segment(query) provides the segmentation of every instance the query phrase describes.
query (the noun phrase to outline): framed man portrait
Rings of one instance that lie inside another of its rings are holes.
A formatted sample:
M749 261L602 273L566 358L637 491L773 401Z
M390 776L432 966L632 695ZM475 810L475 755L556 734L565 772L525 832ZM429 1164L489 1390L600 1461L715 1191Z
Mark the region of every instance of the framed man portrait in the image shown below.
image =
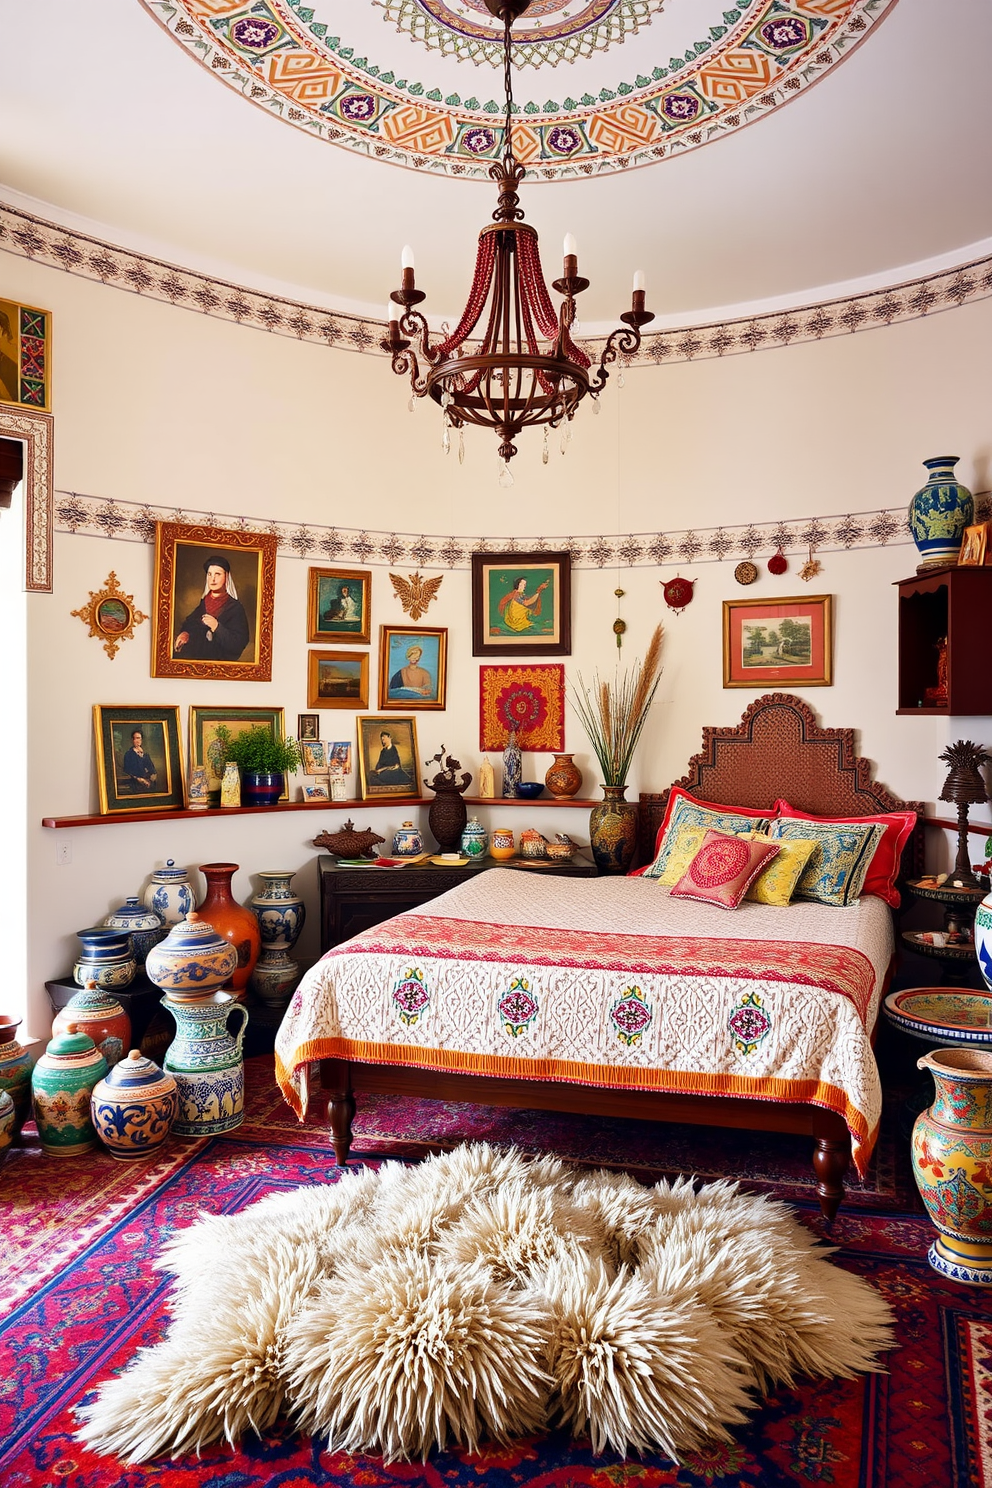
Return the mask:
M356 644L368 644L370 640L371 594L371 571L310 567L308 579L308 639L310 643L347 639Z
M415 718L411 717L385 716L358 717L358 754L360 789L363 799L417 799L420 795L418 776L418 755Z
M219 725L226 727L232 738L259 726L266 726L277 740L285 738L285 721L283 708L215 707L192 705L189 714L189 751L191 768L202 765L207 769L208 800L211 806L219 806L221 798L221 782L224 770L224 754L216 733ZM279 800L289 801L288 783L284 783L284 788Z
M381 710L444 710L446 697L446 669L447 629L415 629L381 626L379 646L379 706Z
M472 553L472 600L473 656L571 655L571 605L570 586L571 555L567 552L529 553Z
M327 708L352 709L369 706L369 655L363 652L325 650L308 652L308 686L307 707L323 709Z
M270 534L175 523L160 523L156 525L155 592L153 611L152 675L268 682L272 669L272 643L277 537Z
M179 707L173 706L94 705L93 712L98 786L101 814L182 810L186 807L185 786L179 726Z
M301 743L306 740L318 740L320 735L319 718L318 713L299 713L298 718L298 729L297 738Z

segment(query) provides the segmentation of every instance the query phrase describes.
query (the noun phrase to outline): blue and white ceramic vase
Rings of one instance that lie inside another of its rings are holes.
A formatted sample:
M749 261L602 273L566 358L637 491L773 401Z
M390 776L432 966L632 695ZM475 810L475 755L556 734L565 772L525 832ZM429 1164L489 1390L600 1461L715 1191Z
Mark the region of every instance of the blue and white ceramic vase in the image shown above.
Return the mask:
M956 480L954 470L958 456L942 456L923 460L928 476L926 483L913 497L909 507L909 526L922 560L917 567L917 573L930 568L956 564L965 529L974 522L974 502L971 492Z
M152 874L143 896L143 902L161 915L164 925L168 928L181 922L195 907L195 898L188 880L188 870L176 867L174 860L169 858L164 867Z
M305 903L292 889L293 871L271 870L258 873L264 885L250 900L250 906L257 918L261 940L261 952L251 976L251 988L262 1001L275 1005L287 1002L300 975L298 964L288 955L301 932L306 918Z
M488 835L479 821L473 817L467 823L461 834L461 851L470 858L476 859L485 856L488 849Z
M122 930L105 926L90 927L76 933L82 947L73 968L73 978L80 987L86 987L92 980L98 987L108 990L122 990L128 987L134 979L137 968L128 933Z
M21 1128L31 1109L31 1080L33 1061L29 1052L17 1041L16 1034L20 1022L0 1014L0 1091L9 1094L14 1104L15 1116L13 1134L15 1141L20 1134Z
M167 1139L178 1110L177 1080L137 1050L132 1050L128 1057L115 1066L94 1088L91 1098L91 1117L98 1137L115 1158L132 1161L144 1159L157 1153Z
M104 925L127 932L138 968L143 967L149 950L166 935L167 929L163 916L155 909L141 903L137 896L129 896L124 903L104 918Z
M218 1134L236 1128L243 1120L244 1077L242 1047L248 1011L228 993L218 991L196 1000L182 1001L168 995L160 1001L176 1022L177 1035L165 1054L164 1067L176 1080L179 1108L172 1130L178 1135L194 1137ZM236 1015L241 1021L235 1036L229 1031L228 1020Z
M992 891L983 900L977 909L974 922L974 943L979 969L987 987L992 991Z
M411 857L418 856L424 852L423 838L419 829L412 822L406 821L394 834L392 845L392 854L396 857Z
M149 952L146 963L146 973L149 979L176 1000L201 998L226 983L238 966L238 949L193 910L182 923L173 927L166 938Z
M502 786L501 791L503 798L516 798L517 786L522 778L522 753L517 743L515 730L511 729L503 755Z

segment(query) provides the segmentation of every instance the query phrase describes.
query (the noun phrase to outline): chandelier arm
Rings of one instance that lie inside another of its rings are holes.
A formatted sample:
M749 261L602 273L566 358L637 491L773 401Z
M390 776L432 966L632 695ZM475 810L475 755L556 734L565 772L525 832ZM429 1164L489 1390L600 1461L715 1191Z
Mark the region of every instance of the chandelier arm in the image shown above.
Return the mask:
M439 348L431 346L429 341L430 331L425 317L418 311L408 308L403 313L399 322L399 330L406 336L419 341L421 355L429 362L434 363L439 357Z
M636 326L615 329L609 336L594 377L589 382L589 392L595 394L602 390L609 376L607 367L617 361L619 356L632 357L638 352L641 342L640 328Z

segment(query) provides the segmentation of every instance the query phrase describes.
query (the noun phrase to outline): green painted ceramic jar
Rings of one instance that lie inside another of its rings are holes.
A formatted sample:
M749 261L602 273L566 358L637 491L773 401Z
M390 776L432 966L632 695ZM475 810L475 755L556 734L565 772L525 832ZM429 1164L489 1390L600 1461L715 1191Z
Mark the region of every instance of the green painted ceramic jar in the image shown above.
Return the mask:
M15 1108L14 1141L18 1138L24 1121L31 1112L31 1078L33 1062L30 1053L17 1041L16 1032L20 1025L20 1020L5 1019L0 1022L0 1090L6 1091L11 1097Z
M31 1083L34 1112L43 1151L54 1156L82 1156L97 1146L97 1135L91 1118L90 1103L94 1087L107 1074L107 1062L92 1040L72 1024L67 1031L54 1037L35 1066Z
M13 1102L10 1096L6 1091L0 1090L0 1164L1 1166L14 1140L14 1129L16 1121L16 1114Z

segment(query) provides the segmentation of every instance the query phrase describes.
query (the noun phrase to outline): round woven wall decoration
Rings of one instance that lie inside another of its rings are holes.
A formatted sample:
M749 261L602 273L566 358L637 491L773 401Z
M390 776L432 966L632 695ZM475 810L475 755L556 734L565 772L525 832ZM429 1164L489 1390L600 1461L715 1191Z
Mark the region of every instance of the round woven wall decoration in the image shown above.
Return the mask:
M756 565L747 559L737 565L734 572L734 576L737 582L742 585L750 585L758 578L758 570Z

